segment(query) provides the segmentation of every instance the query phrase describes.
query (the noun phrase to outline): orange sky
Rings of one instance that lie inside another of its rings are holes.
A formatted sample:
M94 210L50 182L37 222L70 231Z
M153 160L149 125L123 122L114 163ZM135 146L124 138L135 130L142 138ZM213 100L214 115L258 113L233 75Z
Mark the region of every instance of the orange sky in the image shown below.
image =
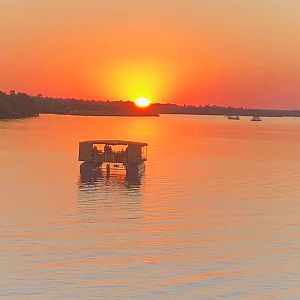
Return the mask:
M187 0L183 1L159 0L145 1L139 0L42 0L2 0L0 14L0 89L7 91L13 89L35 94L41 93L45 95L67 97L119 100L128 99L133 100L138 97L147 97L156 102L171 102L181 104L215 104L241 106L275 108L300 108L300 0Z

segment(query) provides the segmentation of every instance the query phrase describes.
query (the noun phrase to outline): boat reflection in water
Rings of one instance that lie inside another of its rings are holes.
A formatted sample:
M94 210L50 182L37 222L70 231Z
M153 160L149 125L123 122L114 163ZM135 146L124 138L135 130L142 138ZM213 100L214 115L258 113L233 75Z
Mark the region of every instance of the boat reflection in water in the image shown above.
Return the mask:
M100 182L105 182L107 183L115 181L123 187L132 188L141 186L141 179L142 175L127 173L123 172L119 169L106 168L106 172L100 167L95 167L91 168L81 167L84 165L80 165L80 185L94 185Z
M106 169L96 168L87 172L87 169L81 170L78 186L78 215L81 222L103 222L116 215L120 214L120 211L122 211L121 215L126 219L140 218L140 202L142 191L144 176L132 176L121 170L111 169L108 173Z

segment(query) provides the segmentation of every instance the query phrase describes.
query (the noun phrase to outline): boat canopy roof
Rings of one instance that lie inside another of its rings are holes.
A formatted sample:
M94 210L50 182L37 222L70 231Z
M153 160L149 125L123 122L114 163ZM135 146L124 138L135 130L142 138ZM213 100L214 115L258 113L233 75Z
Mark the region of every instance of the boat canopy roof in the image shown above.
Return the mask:
M119 140L87 140L89 141L84 141L81 143L95 144L99 144L116 145L133 145L144 146L148 146L148 144L147 143L131 141Z

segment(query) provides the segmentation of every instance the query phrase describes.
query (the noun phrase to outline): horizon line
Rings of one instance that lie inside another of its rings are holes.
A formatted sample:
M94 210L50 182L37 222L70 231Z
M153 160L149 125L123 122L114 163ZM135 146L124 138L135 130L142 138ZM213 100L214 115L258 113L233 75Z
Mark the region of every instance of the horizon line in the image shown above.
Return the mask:
M213 104L189 104L183 103L179 104L170 102L160 103L162 102L151 102L151 105L175 105L181 107L188 107L186 106L195 107L206 107L204 106L213 107L220 107L224 108L241 109L248 110L281 111L300 111L300 108L267 108L259 107L261 108L255 107L243 107L229 106ZM25 94L31 97L42 98L40 99L46 98L62 100L69 101L67 100L86 101L107 102L129 102L134 103L134 100L124 99L114 100L116 99L105 100L97 99L83 98L65 97L51 96L45 95L41 93L37 93L37 95L34 95L30 93L22 91L17 91L13 89L8 90L10 91L5 92L5 91L1 89L0 92L2 92L6 94L11 94L12 90L15 94L21 93Z

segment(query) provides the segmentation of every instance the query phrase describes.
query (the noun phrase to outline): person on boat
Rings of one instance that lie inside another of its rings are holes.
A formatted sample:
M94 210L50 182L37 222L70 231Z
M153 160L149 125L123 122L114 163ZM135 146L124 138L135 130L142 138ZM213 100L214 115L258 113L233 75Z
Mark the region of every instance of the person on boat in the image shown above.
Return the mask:
M96 159L99 154L99 150L98 149L96 146L93 146L93 154L92 154L94 161Z
M104 146L104 153L109 154L111 154L113 151L111 146L107 144Z

